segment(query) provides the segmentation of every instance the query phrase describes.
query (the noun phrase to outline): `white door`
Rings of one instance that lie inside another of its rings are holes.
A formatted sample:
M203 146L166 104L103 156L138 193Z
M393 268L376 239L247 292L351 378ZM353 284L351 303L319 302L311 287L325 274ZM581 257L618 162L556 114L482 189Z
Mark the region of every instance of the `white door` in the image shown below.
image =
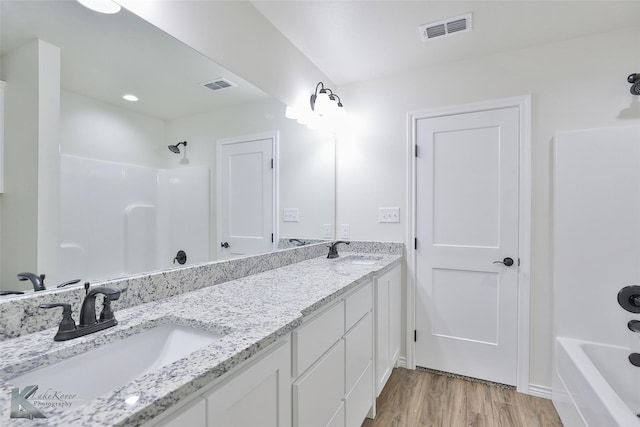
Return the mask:
M415 131L419 154L416 161L416 365L511 385L517 383L518 295L519 111L517 107L419 119Z
M273 248L274 236L275 177L274 168L274 137L251 139L253 138L219 141L218 149L217 174L218 202L217 206L218 228L218 250L219 258L223 258L267 252Z

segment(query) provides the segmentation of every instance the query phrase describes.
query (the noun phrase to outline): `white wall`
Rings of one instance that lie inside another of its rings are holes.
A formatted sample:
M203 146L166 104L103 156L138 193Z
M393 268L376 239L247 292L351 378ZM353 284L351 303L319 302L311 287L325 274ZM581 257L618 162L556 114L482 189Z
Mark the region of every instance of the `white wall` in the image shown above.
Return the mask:
M57 225L47 237L39 236L38 229L50 229L58 220L57 179L51 179L58 174L57 154L58 140L60 53L57 47L38 40L34 40L2 57L2 80L7 82L5 93L5 191L2 197L2 278L0 282L1 289L30 289L30 283L18 282L16 274L23 271L42 273L44 269L55 276L56 260L48 256L38 248L40 244L48 248L57 240ZM45 193L39 194L38 185L43 185Z
M632 103L626 76L640 69L640 58L637 53L640 37L640 27L462 61L410 72L390 78L338 87L338 91L358 126L350 135L339 135L337 143L337 224L350 223L352 240L405 240L406 220L399 224L377 224L376 211L379 206L400 206L406 215L407 197L407 112L418 110L528 94L532 94L533 114L532 156L533 168L533 207L531 301L531 354L530 383L547 387L551 385L551 192L551 139L555 131L636 123L640 122L640 116L630 120L617 119L618 114Z
M68 91L62 90L61 98L60 150L61 154L150 167L159 167L164 163L165 139L165 124L163 120L141 114Z
M278 101L270 100L263 102L241 105L221 110L217 110L170 121L167 125L167 139L172 144L186 140L188 145L185 150L181 145L181 154L175 155L165 148L165 168L193 165L208 166L211 171L211 189L215 189L216 147L216 140L261 133L279 131L280 151L280 176L279 185L280 215L283 207L300 208L300 223L281 223L281 235L285 237L316 238L321 237L321 224L334 222L335 190L335 146L333 136L311 130L285 117L285 106ZM211 197L211 256L217 253L215 197Z
M554 335L626 347L633 351L640 348L638 336L627 328L627 322L637 316L624 310L618 305L617 296L622 287L640 283L640 148L640 125L560 133L555 137L554 146L553 220L554 230L553 242L554 246L553 292L554 302Z

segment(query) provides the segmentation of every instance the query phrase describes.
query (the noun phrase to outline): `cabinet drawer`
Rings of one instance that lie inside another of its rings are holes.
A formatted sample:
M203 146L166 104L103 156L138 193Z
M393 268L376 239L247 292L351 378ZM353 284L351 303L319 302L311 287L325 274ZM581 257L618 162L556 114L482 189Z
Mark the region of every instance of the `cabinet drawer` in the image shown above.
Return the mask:
M373 302L372 285L371 281L360 289L346 298L346 316L345 331L349 330L354 325L369 311L371 311Z
M345 412L344 403L341 403L339 408L338 410L331 420L327 426L328 427L345 427Z
M337 341L341 338L344 332L344 301L340 302L316 317L312 319L297 330L293 332L294 355L293 372L294 378L300 375L305 371Z
M366 369L354 387L345 399L346 419L346 426L360 426L364 420L367 414L373 405L374 394L373 385L373 366L370 362Z
M346 372L346 392L348 393L362 374L372 360L373 348L373 335L372 326L373 328L372 314L369 312L350 332L345 335L346 349L346 362L345 366Z
M331 421L339 406L344 395L344 341L340 340L327 354L302 377L293 384L293 413L294 427L325 427Z
M185 426L196 427L206 427L207 424L206 419L206 402L202 397L198 397L194 402L185 407L179 409L173 415L159 423L154 425L154 427L181 427Z

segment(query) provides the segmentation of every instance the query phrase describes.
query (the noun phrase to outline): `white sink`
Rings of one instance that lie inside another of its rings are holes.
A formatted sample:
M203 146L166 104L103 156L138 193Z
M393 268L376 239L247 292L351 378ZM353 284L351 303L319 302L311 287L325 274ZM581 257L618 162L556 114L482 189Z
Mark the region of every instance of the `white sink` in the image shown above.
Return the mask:
M46 403L38 402L41 406L33 402L37 397L48 392L50 398L55 391L60 396L65 394L65 401L69 401L71 407L77 407L129 383L143 375L189 355L193 352L218 340L225 335L175 324L167 324L141 332L51 365L37 369L6 381L21 388L31 385L37 385L38 389L30 401L46 414Z
M372 265L381 260L383 256L369 255L349 255L342 258L341 257L341 261L344 262L359 265Z

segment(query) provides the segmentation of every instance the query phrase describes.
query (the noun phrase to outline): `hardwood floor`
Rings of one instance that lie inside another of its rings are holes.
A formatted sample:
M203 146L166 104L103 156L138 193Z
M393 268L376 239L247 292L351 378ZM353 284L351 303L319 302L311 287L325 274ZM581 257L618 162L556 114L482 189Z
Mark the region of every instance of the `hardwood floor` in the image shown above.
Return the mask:
M437 427L561 427L562 424L550 400L521 394L512 389L437 374L422 370L411 370L395 368L377 402L377 415L375 420L366 419L361 427L416 427L420 426Z

